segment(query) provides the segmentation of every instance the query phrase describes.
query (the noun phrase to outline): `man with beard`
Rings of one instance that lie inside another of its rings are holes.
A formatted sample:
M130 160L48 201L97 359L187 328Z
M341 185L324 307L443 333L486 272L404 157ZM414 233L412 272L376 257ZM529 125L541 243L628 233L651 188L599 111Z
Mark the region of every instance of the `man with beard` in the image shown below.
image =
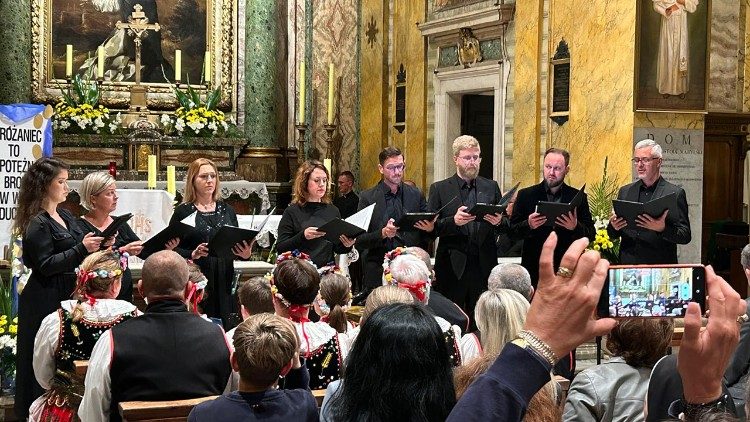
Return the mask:
M496 237L500 230L502 214L486 215L480 220L467 212L478 203L497 204L502 196L497 182L478 176L481 159L479 142L473 136L463 135L455 139L452 147L456 173L447 179L433 183L430 189L428 203L431 210L442 209L435 224L433 235L440 237L435 257L435 269L436 281L433 288L464 309L467 315L473 318L476 301L483 291L487 290L487 281L491 270L497 263Z
M402 152L396 147L386 147L380 152L378 169L384 178L377 185L360 193L358 210L362 210L371 204L375 204L368 231L355 239L355 248L360 251L365 251L363 286L362 291L353 298L353 304L362 303L372 289L382 284L384 254L400 246L417 246L425 249L429 238L427 232L433 231L434 223L428 220L417 222L413 228L399 227L395 225L406 212L427 212L427 204L421 191L417 188L403 183L403 177L406 164Z
M620 254L620 264L677 264L677 244L687 244L692 239L685 191L680 187L668 182L661 177L660 170L662 163L662 147L654 141L646 139L639 142L635 146L633 162L636 168L638 180L621 188L618 194L618 199L636 202L647 202L674 193L676 194L676 205L671 211L666 209L662 215L655 217L644 214L638 216L636 228L629 226L624 218L613 216L608 227L608 232L611 238L621 237Z
M546 216L536 212L536 206L539 201L569 203L579 191L563 182L570 168L569 163L570 157L568 151L556 148L550 148L544 153L543 172L544 180L539 184L525 188L519 191L511 220L511 227L516 237L524 239L521 265L525 267L531 276L532 285L536 288L539 276L539 260L542 246L553 229L558 234L558 240L554 255L554 267L557 272L563 254L574 241L582 237L594 238L595 230L586 195L581 205L569 213L558 217L554 225L546 226Z

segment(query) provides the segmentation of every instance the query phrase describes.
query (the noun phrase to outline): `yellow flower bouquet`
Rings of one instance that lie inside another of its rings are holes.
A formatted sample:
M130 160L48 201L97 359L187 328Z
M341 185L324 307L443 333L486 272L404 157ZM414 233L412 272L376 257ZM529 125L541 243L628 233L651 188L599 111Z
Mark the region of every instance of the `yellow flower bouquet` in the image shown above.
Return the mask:
M614 263L618 262L619 253L620 239L610 239L607 228L612 211L612 200L616 198L619 184L619 178L608 175L608 158L605 158L602 179L596 183L591 188L589 198L589 202L596 230L595 238L590 243L589 248L600 252L603 257Z
M174 91L180 106L173 115L165 114L161 115L161 122L166 133L182 136L211 137L224 135L233 123L223 112L217 109L220 98L220 88L215 89L207 94L205 100L200 99L200 94L189 85L187 90L183 91L174 86Z
M112 115L109 109L99 104L100 92L96 82L82 79L80 75L75 75L70 86L67 91L62 91L62 98L55 106L55 115L53 119L53 129L60 132L67 133L92 134L113 134L119 131L121 127L121 114Z

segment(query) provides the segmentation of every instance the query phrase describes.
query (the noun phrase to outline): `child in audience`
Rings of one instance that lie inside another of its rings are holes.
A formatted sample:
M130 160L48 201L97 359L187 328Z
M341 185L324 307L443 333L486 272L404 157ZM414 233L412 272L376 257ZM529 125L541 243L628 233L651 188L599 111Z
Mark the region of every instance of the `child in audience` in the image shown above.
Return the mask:
M263 313L274 313L274 310L269 279L262 276L254 276L241 283L238 289L237 294L240 307L240 314L243 321L253 315ZM236 327L227 332L227 336L231 343Z
M42 322L35 339L33 366L36 379L47 391L30 406L30 421L60 422L76 420L76 414L84 389L83 380L75 374L73 360L88 360L95 344L101 333L121 322L136 316L137 312L136 307L129 302L115 299L120 291L121 278L124 270L127 266L127 254L120 255L110 251L99 251L87 256L77 270L77 284L74 293L77 299L60 302L61 308L47 316Z
M200 404L193 409L188 418L188 422L219 421L318 421L318 415L316 402L310 391L306 388L309 381L306 370L300 363L298 351L299 343L294 326L289 320L272 314L262 313L249 317L236 328L234 340L234 352L231 358L232 368L240 373L239 391L226 394L214 400ZM279 377L287 375L287 389L276 389ZM292 378L295 378L296 388L292 388Z
M351 291L351 282L347 276L342 272L338 266L328 266L319 271L321 275L320 292L314 304L314 308L316 312L321 318L320 320L327 323L339 333L346 333L354 329L355 325L347 319L346 312L350 305L352 296Z
M319 291L320 276L314 265L306 254L296 251L279 254L271 280L274 307L277 315L292 319L300 339L300 352L310 373L310 389L323 389L332 381L339 379L348 350L349 341L346 335L339 333L325 322L320 321L312 323L309 319L309 311Z

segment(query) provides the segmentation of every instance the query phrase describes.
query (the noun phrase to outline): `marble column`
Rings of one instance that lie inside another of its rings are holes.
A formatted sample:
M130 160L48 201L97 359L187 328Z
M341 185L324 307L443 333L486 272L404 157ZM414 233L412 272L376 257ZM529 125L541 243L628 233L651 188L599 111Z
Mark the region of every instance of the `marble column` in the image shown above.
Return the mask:
M31 7L30 0L1 0L0 5L0 16L6 18L0 28L0 81L0 104L21 103L26 103L30 101L31 93Z
M239 175L249 180L268 181L284 181L289 180L288 166L285 162L287 139L286 123L287 119L286 97L287 75L286 63L287 47L287 10L285 2L278 2L274 0L253 0L246 3L246 17L244 50L245 58L244 78L245 88L245 136L249 140L237 161L236 170Z

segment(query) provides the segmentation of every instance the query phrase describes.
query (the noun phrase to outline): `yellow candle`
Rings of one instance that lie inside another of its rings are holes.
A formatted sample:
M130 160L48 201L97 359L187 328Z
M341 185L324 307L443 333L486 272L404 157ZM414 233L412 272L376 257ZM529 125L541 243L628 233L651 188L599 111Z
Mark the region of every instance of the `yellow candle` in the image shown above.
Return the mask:
M73 46L69 44L67 45L66 46L66 65L65 76L69 78L70 77L72 76L73 70Z
M328 100L327 119L327 123L332 126L334 119L334 106L333 102L334 96L334 66L331 62L329 65L328 92Z
M306 90L305 81L305 64L304 60L300 62L299 71L299 100L298 113L299 115L298 120L300 124L304 124L305 120L305 88Z
M156 155L148 155L148 176L147 187L150 189L154 189L156 186L156 173L157 169L156 162Z
M328 182L328 187L330 190L332 183L332 163L331 159L326 158L323 162L326 169L329 175Z
M205 55L204 66L205 75L204 79L206 83L211 81L211 56L209 51L206 51Z
M104 75L104 63L105 57L104 52L104 48L103 46L99 46L97 51L98 55L97 66L97 77L103 79Z
M175 81L180 81L181 79L181 50L175 50Z
M167 191L174 196L176 194L175 177L175 166L173 165L168 165L167 168Z

